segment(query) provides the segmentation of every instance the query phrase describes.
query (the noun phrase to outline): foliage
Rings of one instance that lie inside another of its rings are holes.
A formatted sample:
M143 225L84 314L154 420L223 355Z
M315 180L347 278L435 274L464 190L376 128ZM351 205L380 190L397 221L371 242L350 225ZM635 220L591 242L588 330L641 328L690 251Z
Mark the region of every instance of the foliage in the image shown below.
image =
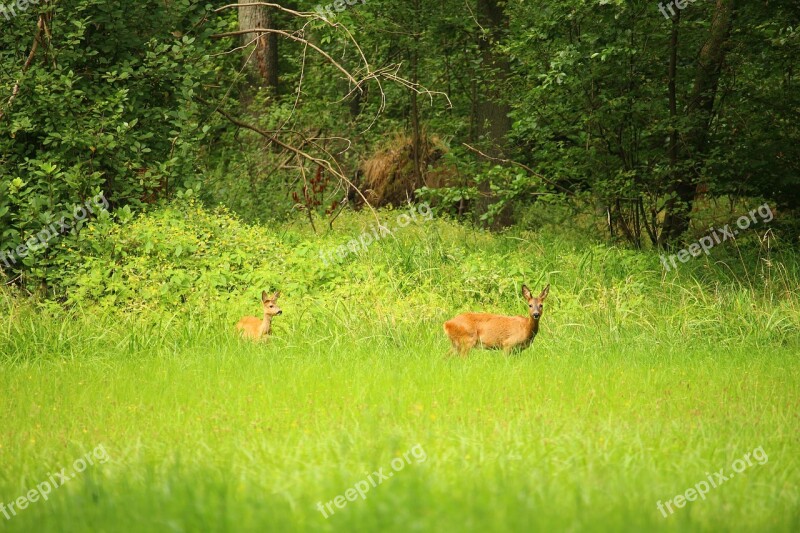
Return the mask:
M677 175L697 171L693 178L712 197L764 196L784 208L797 206L798 132L794 126L776 126L781 117L797 113L800 103L792 74L781 68L796 55L797 33L793 30L800 18L796 3L780 2L768 8L748 3L737 16L708 134L707 147L701 152L686 154L683 147L679 161L670 161L668 146L670 135L677 135L681 147L699 119L685 111L692 106L691 91L695 75L697 51L706 43L714 4L693 4L681 13L677 71L677 117L670 116L667 81L671 22L660 15L652 2L621 2L587 3L567 1L550 2L544 10L537 4L510 3L513 14L507 53L514 58L515 79L520 82L511 90L514 122L512 135L522 160L550 178L574 190L591 190L598 203L607 207L618 229L636 218L658 230ZM643 235L633 231L623 237L640 246Z
M150 0L119 5L98 0L69 0L32 5L3 24L0 36L0 94L10 95L18 82L19 92L10 104L4 96L0 126L0 250L13 249L47 226L72 212L73 207L102 192L114 208L130 205L135 208L179 191L198 188L203 181L201 153L213 126L193 98L199 89L225 78L226 63L209 55L216 50L207 36L226 23L196 25L207 15L206 6L184 0L168 3ZM13 267L7 274L25 273L28 287L57 280L59 260L47 250ZM39 43L28 70L23 67L33 45L37 23L41 29L35 36Z
M252 132L226 124L214 109L225 109L270 132L284 127L292 143L302 143L302 134L320 135L314 146L331 157L356 184L360 164L383 146L388 133L408 130L418 112L424 132L442 139L451 151L440 163L452 171L444 188L423 187L420 194L454 216L488 226L495 218L528 225L532 206L561 204L562 195L570 199L572 212L596 217L578 224L600 236L610 228L616 233L636 216L638 228L618 235L641 247L643 227L661 224L665 204L673 199L675 175L699 168L696 178L712 198L764 197L780 208L780 221L773 226L790 239L796 238L798 131L788 118L797 112L796 72L790 68L798 48L797 5L784 0L771 6L743 5L732 34L706 150L671 163L666 146L672 131L683 138L694 125L693 118L670 116L665 79L670 23L649 3L555 1L542 5L514 1L504 4L510 23L502 41L493 43L495 52L508 59L512 75L495 87L493 68L485 64L477 42L484 36L472 13L457 2L432 6L413 0L360 2L336 14L335 21L347 27L374 68L397 64L397 75L449 96L420 94L416 106L407 88L394 83L366 83L361 94L332 74L330 62L291 40L279 40L281 92L274 96L249 86L237 70L248 51L231 53L231 39L214 40L210 35L236 28L235 9L211 14L211 7L186 0L113 6L98 0L68 0L40 4L4 22L0 42L0 93L11 95L19 82L19 94L9 103L3 97L0 135L0 250L14 249L100 191L109 199L111 211L129 205L134 212L153 202L187 190L210 205L224 204L250 222L289 221L319 169L308 166L302 173L296 160ZM479 85L506 95L513 124L504 155L527 165L538 174L482 158L462 146L465 141L480 146L475 119ZM79 244L82 224L59 246L44 248L3 272L28 289L58 292L66 260L56 255ZM702 3L682 13L677 81L679 105L687 101L696 64L692 59L706 38L712 6ZM301 33L351 70L362 61L343 30L314 20ZM357 195L328 176L312 203L317 215L337 216L331 206ZM46 29L28 70L24 68L39 20ZM280 28L296 30L307 22L280 12L275 19ZM317 2L302 1L296 7L313 12Z
M63 255L62 297L68 306L109 308L127 312L189 311L217 306L256 310L260 290L280 289L290 302L308 298L317 303L307 310L313 317L321 305L337 305L337 301L350 301L352 326L377 314L395 322L412 322L439 316L448 309L494 304L517 310L519 287L524 282L534 285L549 282L575 295L568 305L562 301L561 315L578 320L596 308L614 310L621 327L633 327L645 316L654 323L667 301L700 314L710 304L717 318L708 324L708 335L724 323L747 324L747 330L760 335L789 334L783 327L797 319L792 310L800 269L797 259L789 250L760 248L757 238L748 242L744 233L737 241L716 246L710 254L665 273L658 255L598 243L585 235L559 231L557 219L536 231L510 230L497 237L477 228L469 230L438 215L429 220L418 215L415 222L401 228L398 220L412 208L379 211L378 216L387 231L372 232L379 225L370 213L342 213L335 228L321 235L314 234L303 217L279 227L246 224L222 207L210 211L191 198L136 215L105 216L85 226L83 242ZM762 304L744 318L739 313L738 297L744 292ZM697 299L673 290L676 284L700 287L703 298ZM776 315L790 320L778 329L774 331ZM365 234L381 236L370 243L362 239Z

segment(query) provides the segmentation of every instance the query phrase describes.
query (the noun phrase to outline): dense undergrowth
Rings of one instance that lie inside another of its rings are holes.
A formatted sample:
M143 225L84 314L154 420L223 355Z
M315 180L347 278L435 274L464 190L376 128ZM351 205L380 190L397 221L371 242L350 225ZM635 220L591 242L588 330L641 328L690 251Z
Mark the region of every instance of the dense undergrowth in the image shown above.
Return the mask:
M398 330L422 324L439 334L439 322L455 312L471 309L517 314L525 311L519 293L522 282L537 287L549 282L553 288L543 324L556 337L611 342L626 330L645 342L713 342L722 347L748 339L758 342L796 345L798 338L798 264L795 254L729 243L666 273L657 255L550 232L508 231L497 235L461 225L414 208L380 211L381 231L372 212L344 213L335 228L317 236L303 220L278 227L246 224L222 208L214 210L189 201L118 221L108 218L88 224L81 248L69 250L59 300L22 304L7 293L3 300L4 313L12 315L4 329L3 356L13 359L33 357L39 350L28 342L23 317L44 313L58 324L86 318L89 329L99 323L128 324L119 334L160 330L159 339L196 335L199 328L227 331L239 315L260 313L258 299L262 289L280 289L286 315L275 322L278 336L307 338L316 330L338 331L340 335L378 335L392 338Z
M57 300L32 300L6 290L0 294L0 463L0 502L11 502L101 444L110 460L91 466L48 496L0 522L8 531L475 531L630 530L715 531L721 529L792 531L800 524L798 482L798 270L794 255L745 245L714 248L712 254L665 273L657 255L599 243L565 231L486 233L417 210L416 220L401 228L409 209L379 212L391 232L357 253L338 248L376 228L371 213L344 213L333 230L317 236L303 221L278 227L246 224L223 210L210 210L190 202L120 219L105 218L86 226L85 247L64 251L72 256ZM441 322L463 309L523 314L520 284L551 285L539 336L529 350L510 356L476 349L467 360L449 356ZM667 518L656 507L758 447L769 458ZM232 328L242 314L258 314L261 289L280 288L283 314L274 320L275 336L267 343L245 342ZM317 509L414 447L426 453L365 496L326 516Z

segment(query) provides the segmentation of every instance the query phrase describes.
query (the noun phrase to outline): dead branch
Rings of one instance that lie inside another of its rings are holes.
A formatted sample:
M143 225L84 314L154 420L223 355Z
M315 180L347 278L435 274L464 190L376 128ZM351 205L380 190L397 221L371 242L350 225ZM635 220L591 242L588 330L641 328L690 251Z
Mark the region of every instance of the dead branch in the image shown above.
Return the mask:
M385 108L387 99L383 86L383 81L395 83L410 91L428 96L432 104L435 96L444 96L448 107L453 107L449 97L443 92L431 91L398 75L401 64L385 66L375 69L371 66L358 42L348 28L340 23L331 21L314 12L301 12L270 2L247 2L224 5L214 10L218 12L228 9L255 6L269 7L306 20L298 30L292 32L270 28L256 28L222 33L210 36L216 39L240 36L246 34L274 34L304 45L301 77L292 110L293 115L299 104L306 63L306 50L310 48L341 73L349 83L350 89L342 100L349 98L357 91L363 93L365 84L374 80L378 87L380 96L380 102L372 122L366 127L365 132L371 128ZM219 108L219 103L214 109L233 124L256 133L293 155L286 160L286 164L295 156L301 159L300 163L302 177L305 181L305 170L303 160L315 164L328 171L339 180L340 185L344 184L353 188L380 224L379 216L359 188L346 177L337 160L319 140L315 135L309 138L300 132L285 129L292 115L280 125L277 132L268 132L256 126L245 123ZM304 37L306 29L317 21L345 34L347 42L351 44L356 51L360 63L359 67L349 71L324 50ZM277 135L284 133L299 137L300 141L299 148L280 140ZM305 146L313 147L313 151L322 155L318 157L305 151Z
M254 132L266 138L269 143L274 143L284 149L295 154L301 158L321 166L327 170L341 181L347 184L355 190L375 216L377 221L380 222L376 212L358 187L353 183L339 170L334 167L330 161L316 157L300 149L286 143L277 138L277 134L274 135L269 132L262 129L257 126L246 123L234 117L227 112L219 108L214 109L223 116L230 122L235 125ZM210 106L211 104L200 97L195 97L202 103Z
M43 29L45 26L44 14L40 14L37 23L37 29L31 49L26 61L23 66L21 76L16 82L12 90L12 93L6 105L6 111L10 110L11 106L18 95L22 79L32 63L40 42ZM5 115L5 111L0 108L0 120L2 120Z
M238 36L253 33L272 33L280 35L308 46L315 50L345 75L346 78L360 90L360 84L350 73L323 50L306 39L297 36L282 30L272 29L254 28L252 29L221 33L212 35L211 38L222 38Z
M228 9L233 8L257 6L262 6L274 8L294 16L304 18L320 18L318 14L311 12L299 12L274 3L260 2L253 2L251 3L241 3L224 5L214 10L214 12L219 12Z
M245 3L230 4L214 9L216 13L227 9L254 6L264 6L279 10L296 17L308 19L306 23L293 34L281 30L271 29L252 29L220 34L211 37L219 38L246 33L275 33L304 44L311 47L339 70L343 72L352 85L351 89L342 99L348 98L356 91L362 91L362 85L369 80L373 80L377 83L380 94L380 104L376 112L375 118L367 127L365 131L369 130L386 107L386 96L381 82L381 78L401 85L419 94L427 94L432 103L434 96L442 96L446 99L448 108L453 106L447 94L437 91L431 91L418 84L415 84L396 75L401 65L391 65L373 70L362 49L357 41L348 28L340 23L331 21L314 12L303 12L290 9L275 3L265 2L249 2ZM305 38L301 37L308 25L316 21L320 21L329 26L346 34L347 39L357 51L362 67L358 69L352 74L347 71L330 56ZM359 80L355 79L363 72L363 77Z

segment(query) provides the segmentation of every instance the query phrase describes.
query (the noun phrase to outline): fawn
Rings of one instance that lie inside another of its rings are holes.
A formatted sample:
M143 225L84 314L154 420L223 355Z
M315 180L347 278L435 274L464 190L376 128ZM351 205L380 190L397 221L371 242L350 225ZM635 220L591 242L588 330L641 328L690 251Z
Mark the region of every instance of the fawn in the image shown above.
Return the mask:
M484 313L463 313L444 323L444 329L452 344L453 350L463 357L480 342L481 347L490 348L502 348L507 355L514 348L526 349L532 343L538 332L539 324L543 311L543 303L549 292L549 283L542 291L538 297L533 297L527 286L522 285L522 294L528 303L530 316L508 316Z
M267 337L271 332L271 322L273 317L282 314L282 310L276 305L280 292L276 292L270 297L266 291L262 291L261 299L264 311L264 316L263 320L252 316L245 316L236 325L237 330L241 331L243 336L257 340Z

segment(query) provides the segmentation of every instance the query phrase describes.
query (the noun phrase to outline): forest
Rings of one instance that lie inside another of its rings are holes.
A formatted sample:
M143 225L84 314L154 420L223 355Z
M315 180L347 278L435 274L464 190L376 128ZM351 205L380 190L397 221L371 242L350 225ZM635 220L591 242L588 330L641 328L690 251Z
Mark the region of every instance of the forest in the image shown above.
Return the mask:
M186 0L0 0L0 464L0 531L798 531L800 519L800 5L796 0L440 0L318 0L217 2Z

